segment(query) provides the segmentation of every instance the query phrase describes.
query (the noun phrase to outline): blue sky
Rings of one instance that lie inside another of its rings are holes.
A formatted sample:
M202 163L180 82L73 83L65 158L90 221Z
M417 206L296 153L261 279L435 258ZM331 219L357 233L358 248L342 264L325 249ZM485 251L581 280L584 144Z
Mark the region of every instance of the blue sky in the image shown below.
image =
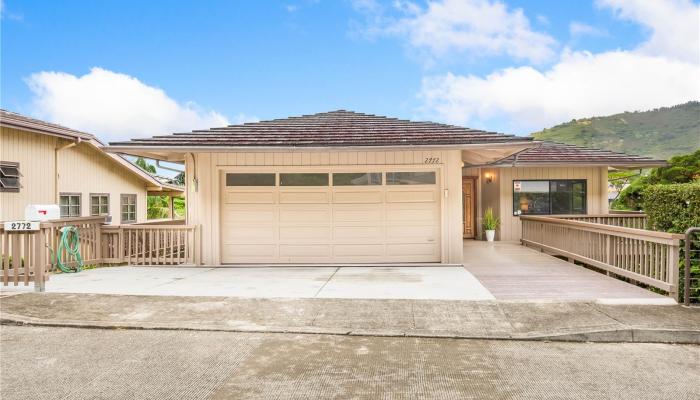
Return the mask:
M574 118L675 104L700 97L700 77L697 53L698 3L688 0L600 0L596 1L474 0L425 2L323 1L170 1L61 1L3 0L1 27L1 107L95 133L106 141L223 124L327 111L341 108L396 117L454 123L485 129L523 134ZM677 22L669 28L668 17Z

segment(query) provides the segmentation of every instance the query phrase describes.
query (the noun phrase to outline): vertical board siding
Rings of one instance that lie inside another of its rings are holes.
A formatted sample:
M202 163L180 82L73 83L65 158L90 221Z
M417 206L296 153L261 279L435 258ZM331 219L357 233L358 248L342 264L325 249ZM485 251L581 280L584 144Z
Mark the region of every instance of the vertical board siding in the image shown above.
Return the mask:
M21 176L20 180L21 188L19 193L4 192L0 194L0 221L20 219L24 218L24 209L27 204L51 204L55 202L55 148L58 141L56 137L26 132L20 130L3 127L0 130L0 161L19 162Z
M146 183L105 154L85 142L56 152L56 148L71 142L51 136L3 127L0 130L0 161L20 162L21 186L20 193L0 193L0 221L19 219L24 218L24 210L27 204L54 204L58 202L57 193L64 192L81 193L81 216L90 216L90 193L109 193L110 211L114 224L120 224L120 194L137 194L137 222L145 222L147 213Z
M121 223L120 194L137 194L137 222L145 222L147 213L147 195L145 182L131 173L126 172L125 168L100 151L87 144L81 144L62 150L58 154L59 180L59 192L81 193L81 216L90 216L90 193L109 193L109 207L113 225Z
M501 219L501 226L497 238L504 241L515 241L521 239L521 225L520 218L512 215L513 211L512 201L513 197L513 180L554 179L581 179L587 181L587 214L604 214L608 212L607 199L607 167L514 167L512 168L481 168L481 192L482 212L489 206L493 207ZM486 173L490 173L494 176L493 183L487 183L485 177Z

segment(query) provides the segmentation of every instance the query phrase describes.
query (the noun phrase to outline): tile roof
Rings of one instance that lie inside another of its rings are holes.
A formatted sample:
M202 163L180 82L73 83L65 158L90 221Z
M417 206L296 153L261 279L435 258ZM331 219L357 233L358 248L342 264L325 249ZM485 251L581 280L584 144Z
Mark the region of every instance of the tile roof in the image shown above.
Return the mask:
M96 139L93 135L68 128L67 127L28 117L20 114L0 109L0 125L12 128L71 139L78 139L85 140Z
M275 147L344 147L399 146L434 146L526 142L533 141L530 138L472 129L451 125L428 122L418 122L341 110L330 112L235 125L225 127L137 139L121 142L114 142L109 145L122 148L135 147L241 147L246 148Z
M647 167L663 166L667 164L665 161L642 156L632 155L604 150L573 145L551 142L543 142L541 146L525 150L517 154L500 161L498 164L505 165L525 166L532 165L555 165L566 164L589 165L634 166L642 166Z

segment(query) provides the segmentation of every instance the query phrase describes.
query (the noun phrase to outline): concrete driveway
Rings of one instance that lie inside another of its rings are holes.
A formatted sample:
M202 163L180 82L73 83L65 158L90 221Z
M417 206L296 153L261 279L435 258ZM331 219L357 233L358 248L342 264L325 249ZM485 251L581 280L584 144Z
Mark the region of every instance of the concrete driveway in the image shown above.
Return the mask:
M265 267L236 268L220 267L216 268L200 267L109 267L83 271L76 274L53 274L47 283L45 291L53 293L84 293L179 296L214 296L264 298L418 299L455 300L493 300L494 296L470 273L463 267ZM34 287L10 287L2 287L2 292L15 291L32 291Z

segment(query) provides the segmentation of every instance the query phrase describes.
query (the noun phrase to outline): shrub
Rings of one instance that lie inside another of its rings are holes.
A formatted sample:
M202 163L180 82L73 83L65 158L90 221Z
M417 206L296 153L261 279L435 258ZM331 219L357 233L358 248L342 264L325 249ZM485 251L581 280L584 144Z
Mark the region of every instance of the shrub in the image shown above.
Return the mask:
M700 183L688 183L684 184L652 185L645 188L642 193L644 210L649 218L649 225L652 230L679 233L684 233L686 229L693 226L700 227Z

